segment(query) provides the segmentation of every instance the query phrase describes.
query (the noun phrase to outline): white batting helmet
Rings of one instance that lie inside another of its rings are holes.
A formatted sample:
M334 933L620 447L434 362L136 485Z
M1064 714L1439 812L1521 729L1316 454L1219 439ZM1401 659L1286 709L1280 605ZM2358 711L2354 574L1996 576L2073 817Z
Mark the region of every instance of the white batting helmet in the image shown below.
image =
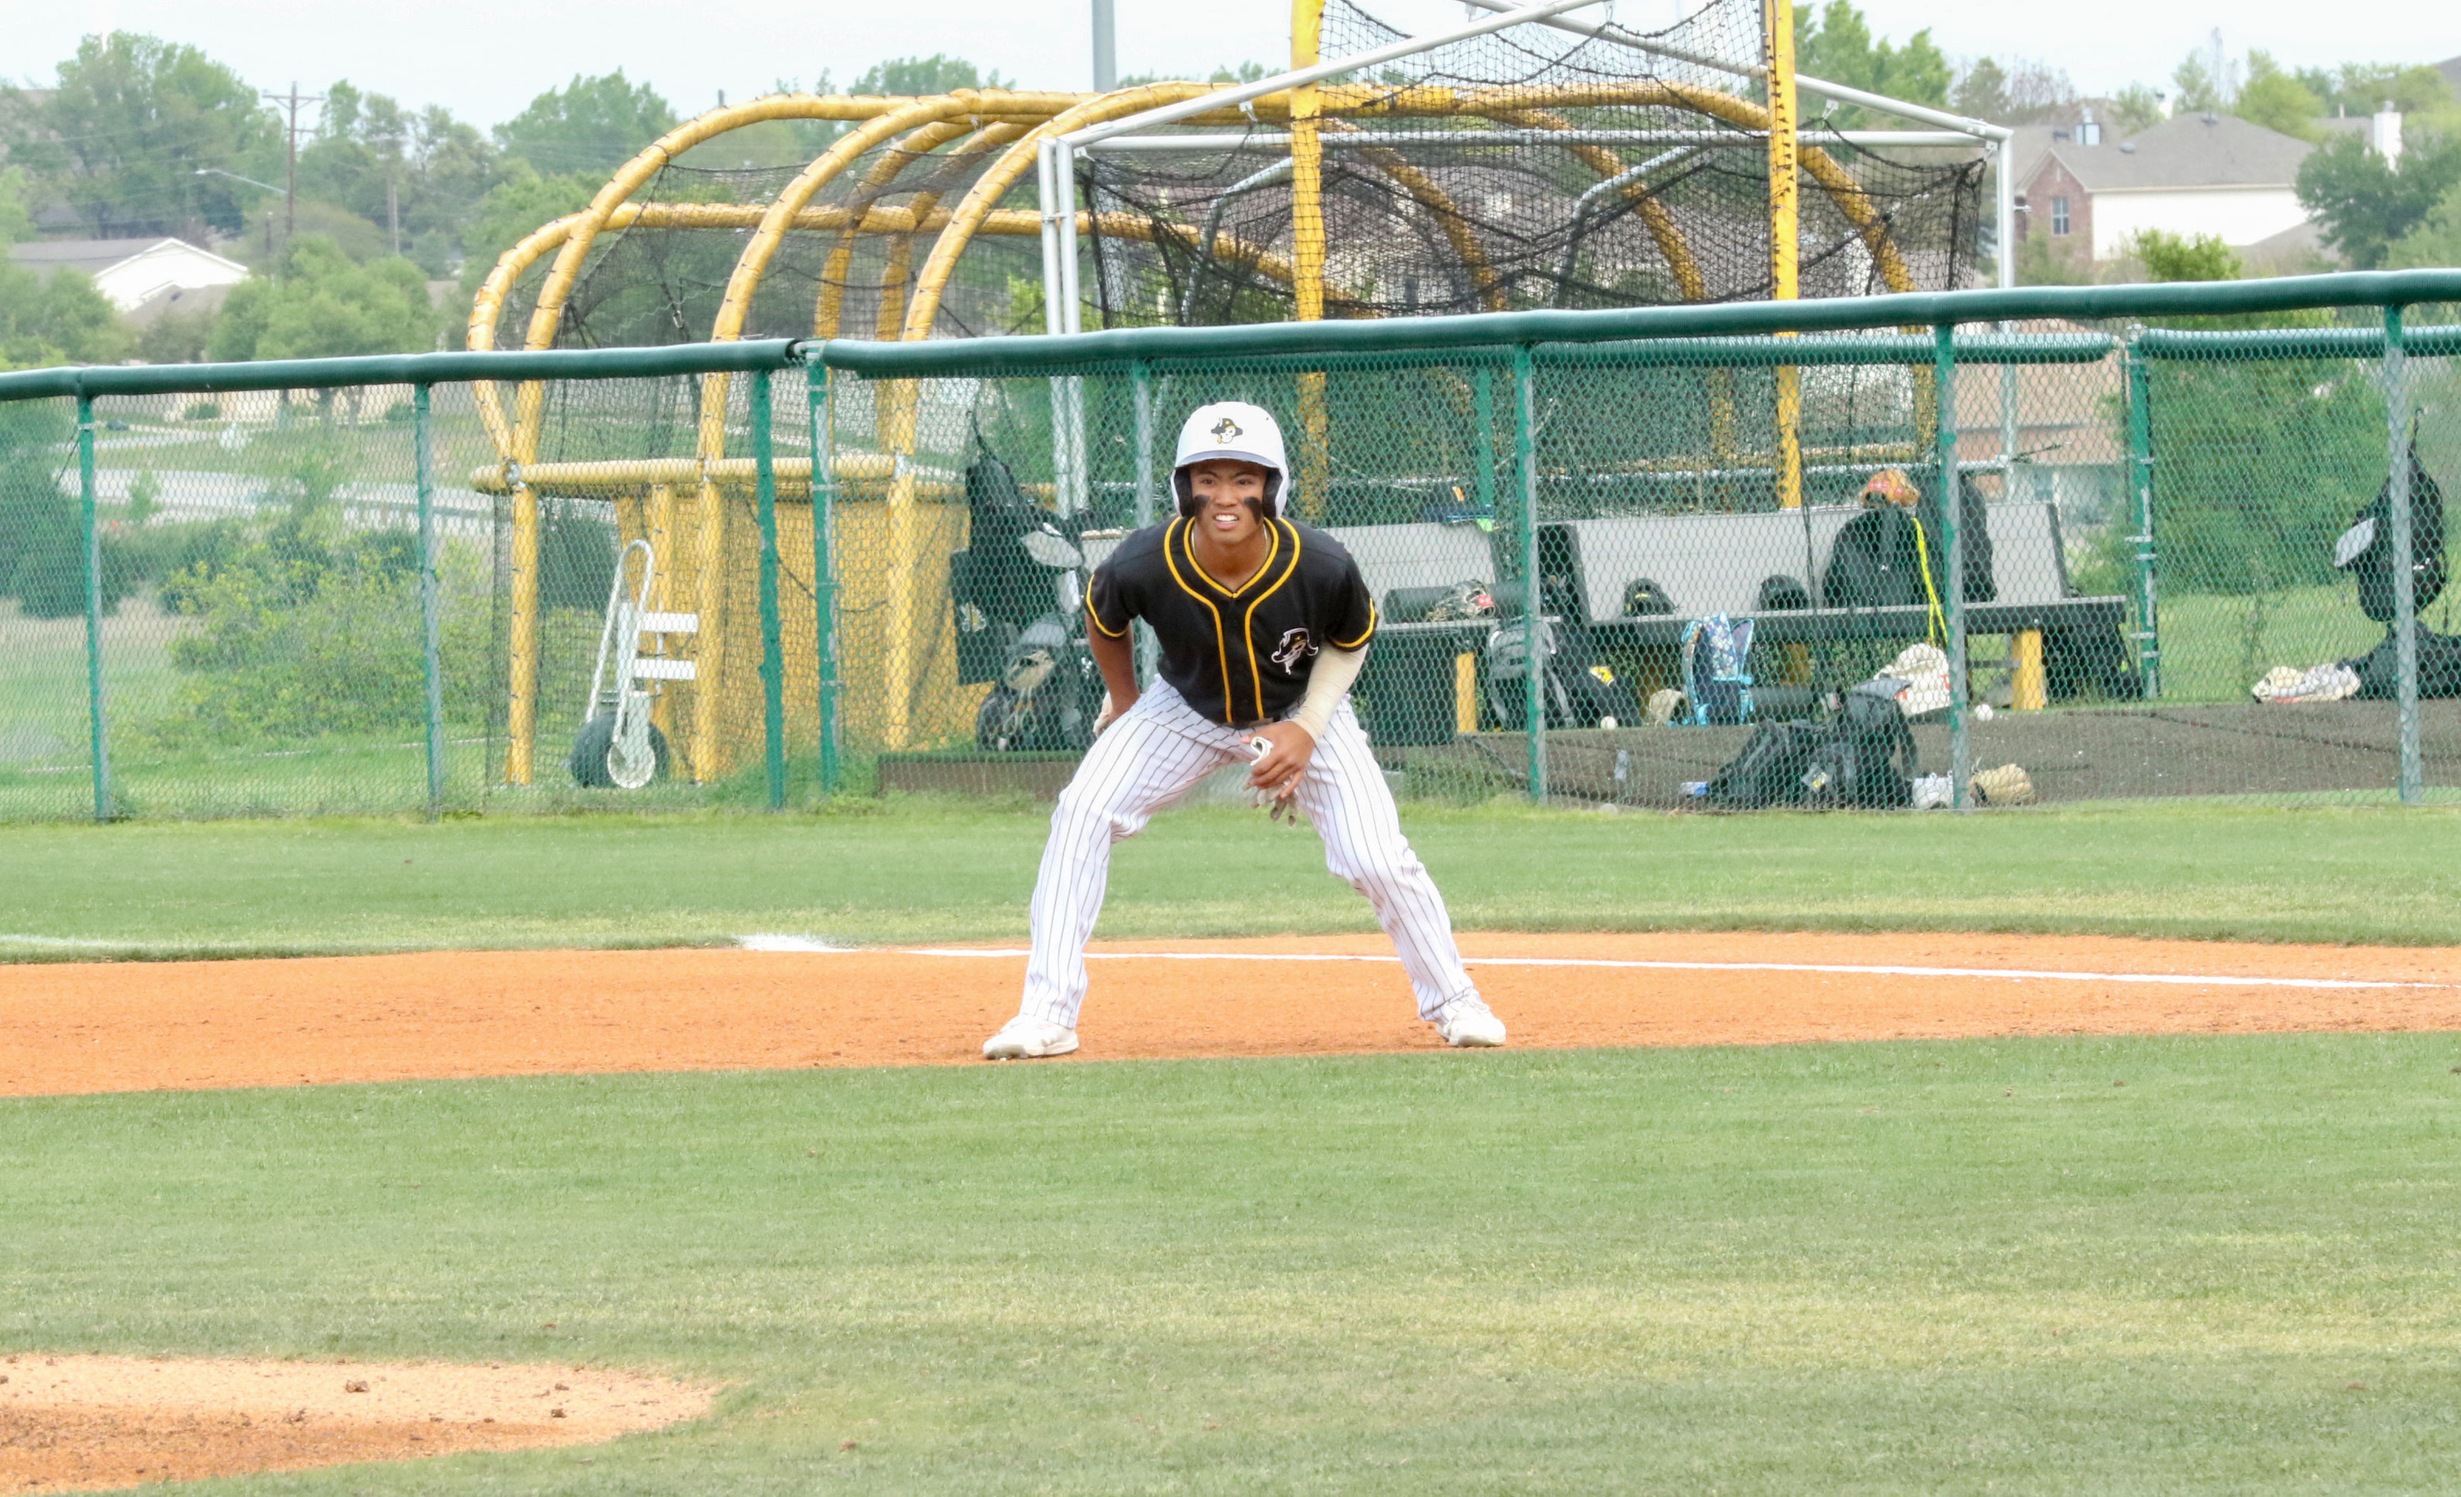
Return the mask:
M1237 460L1256 464L1268 470L1264 499L1271 514L1278 518L1283 512L1288 481L1283 437L1275 417L1261 407L1241 402L1217 402L1200 407L1185 420L1179 437L1172 484L1182 514L1190 512L1194 500L1186 471L1193 465L1214 460Z

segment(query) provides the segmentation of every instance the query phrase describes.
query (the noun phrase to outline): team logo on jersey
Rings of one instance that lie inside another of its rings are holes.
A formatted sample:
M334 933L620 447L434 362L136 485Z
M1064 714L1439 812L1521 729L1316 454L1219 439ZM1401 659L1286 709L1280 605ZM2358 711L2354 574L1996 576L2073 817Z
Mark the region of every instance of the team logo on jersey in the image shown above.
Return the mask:
M1272 661L1286 673L1295 674L1297 665L1307 657L1318 652L1319 648L1312 638L1309 630L1302 627L1288 630L1282 635L1279 645L1271 655Z
M1231 418L1225 416L1219 420L1209 433L1217 443L1226 444L1244 435L1243 429Z

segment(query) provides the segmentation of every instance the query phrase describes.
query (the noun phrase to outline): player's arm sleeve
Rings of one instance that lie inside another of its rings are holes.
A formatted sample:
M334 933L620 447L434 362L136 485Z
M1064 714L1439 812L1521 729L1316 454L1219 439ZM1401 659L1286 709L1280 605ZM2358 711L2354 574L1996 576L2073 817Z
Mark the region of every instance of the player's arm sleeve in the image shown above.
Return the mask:
M1344 579L1334 595L1332 614L1326 625L1326 642L1333 649L1347 651L1364 649L1376 630L1377 618L1372 592L1354 560L1350 560Z
M1307 689L1299 707L1288 719L1304 728L1312 740L1320 742L1332 716L1360 673L1364 659L1364 649L1326 648L1313 658Z
M1124 583L1112 561L1108 561L1094 570L1087 587L1086 606L1091 625L1107 637L1120 638L1127 635L1130 623L1140 611L1134 588Z

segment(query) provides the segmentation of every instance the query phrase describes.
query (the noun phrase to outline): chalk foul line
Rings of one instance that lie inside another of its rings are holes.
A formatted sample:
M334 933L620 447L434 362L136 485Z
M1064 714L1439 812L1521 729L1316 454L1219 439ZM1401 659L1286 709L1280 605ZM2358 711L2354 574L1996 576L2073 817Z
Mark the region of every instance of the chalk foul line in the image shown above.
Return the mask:
M2386 980L1922 966L1889 964L1734 962L1591 958L1488 957L1465 953L1464 962L1472 967L1783 973L1820 975L2113 983L2161 986L2296 989L2328 991L2385 990L2449 991L2461 984ZM1399 964L1396 956L1358 954L1088 951L1088 961L1160 961ZM871 953L942 959L1022 959L1030 954L1026 948L918 948L869 948ZM865 954L864 949L840 947L800 937L762 937L746 939L746 949L831 954ZM750 945L752 939L774 944Z

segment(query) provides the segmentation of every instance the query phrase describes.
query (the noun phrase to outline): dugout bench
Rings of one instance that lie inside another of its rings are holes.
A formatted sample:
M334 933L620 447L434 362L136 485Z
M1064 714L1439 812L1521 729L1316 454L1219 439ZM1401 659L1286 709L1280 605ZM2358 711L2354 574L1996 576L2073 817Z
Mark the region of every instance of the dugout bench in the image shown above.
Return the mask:
M1726 514L1638 516L1546 522L1537 527L1544 613L1550 620L1583 619L1598 650L1674 652L1689 620L1715 613L1755 621L1755 648L1853 640L1920 640L1930 632L1926 607L1767 607L1776 579L1792 584L1796 598L1812 598L1839 535L1862 508L1850 505ZM1477 663L1496 618L1414 622L1395 599L1472 581L1491 584L1500 573L1494 537L1476 526L1422 522L1327 529L1356 559L1381 612L1376 647L1370 650L1357 691L1372 736L1387 745L1437 744L1479 727ZM2012 707L2037 711L2050 700L2049 638L2117 640L2130 615L2125 597L2076 595L2068 573L2055 505L2045 499L1987 504L1994 600L1965 605L1967 634L2010 636ZM1665 612L1627 613L1636 584L1646 581ZM1518 614L1515 587L1496 589L1499 615ZM1098 562L1111 547L1091 542L1088 561Z
M1852 640L1920 640L1930 632L1925 606L1844 608L1803 606L1826 574L1837 539L1862 506L1816 506L1805 510L1553 521L1537 527L1544 614L1551 619L1583 618L1596 649L1620 653L1647 650L1673 655L1690 620L1714 613L1755 621L1755 646L1781 646ZM1993 600L1964 606L1967 634L2009 636L2012 708L2039 711L2052 695L2052 658L2064 643L2102 639L2116 646L2130 616L2127 598L2076 594L2068 572L2056 508L2047 500L2015 500L1986 505ZM1416 623L1388 616L1359 688L1380 743L1430 743L1477 727L1476 659L1494 620ZM1394 594L1497 576L1491 537L1474 527L1424 523L1334 529L1390 616ZM1452 703L1429 699L1447 675L1455 683ZM1499 613L1517 614L1512 587L1498 591ZM2117 695L2123 684L2101 681Z

